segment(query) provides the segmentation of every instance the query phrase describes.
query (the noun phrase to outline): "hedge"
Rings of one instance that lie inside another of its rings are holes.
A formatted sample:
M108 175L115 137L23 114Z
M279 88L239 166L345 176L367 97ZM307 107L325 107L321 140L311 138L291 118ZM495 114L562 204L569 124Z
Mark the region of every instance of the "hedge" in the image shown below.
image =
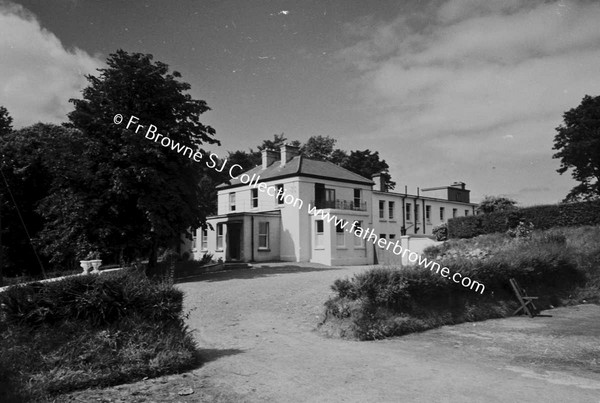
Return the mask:
M586 202L568 203L553 205L543 205L527 207L481 215L453 218L448 221L448 238L471 238L483 234L506 231L517 226L520 221L533 223L535 228L543 230L558 227L590 225L600 225L600 200Z

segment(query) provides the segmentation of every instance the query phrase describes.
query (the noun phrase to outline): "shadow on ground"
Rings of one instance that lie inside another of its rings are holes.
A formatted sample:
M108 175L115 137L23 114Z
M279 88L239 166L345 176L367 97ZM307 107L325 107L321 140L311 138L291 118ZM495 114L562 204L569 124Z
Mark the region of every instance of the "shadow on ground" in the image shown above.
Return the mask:
M210 349L198 348L198 353L200 357L202 365L210 362L215 361L223 357L240 354L246 351L239 349Z
M223 281L235 279L247 279L262 278L277 275L298 273L315 272L317 271L346 270L342 267L316 266L303 266L284 265L280 266L257 266L247 269L239 269L225 270L216 272L200 274L197 276L175 280L177 284L202 281L211 282Z

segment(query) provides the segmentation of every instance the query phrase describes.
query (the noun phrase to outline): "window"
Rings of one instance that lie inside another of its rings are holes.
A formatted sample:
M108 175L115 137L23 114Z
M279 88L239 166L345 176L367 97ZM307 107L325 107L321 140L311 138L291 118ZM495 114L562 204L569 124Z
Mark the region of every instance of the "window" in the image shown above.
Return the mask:
M236 209L236 197L235 193L230 193L229 196L229 211L235 211Z
M283 184L279 184L276 186L277 188L276 196L277 200L277 204L283 204L284 202L284 186Z
M364 245L364 241L361 237L354 235L354 246L357 247L363 247ZM354 221L354 230L356 230L356 228L362 228L362 221Z
M393 240L396 239L396 234L390 234L389 236L389 240Z
M465 210L465 216L468 216L469 214L469 210Z
M258 189L254 189L251 189L251 204L252 208L257 208L258 206Z
M322 220L316 220L315 223L315 247L320 248L324 247L324 221Z
M427 223L430 223L431 221L431 207L430 205L426 205L426 209L425 214Z
M415 216L416 222L420 222L421 215L420 214L420 206L419 204L415 204Z
M379 238L384 239L386 239L386 234L381 234L380 233Z
M216 233L216 249L218 250L222 250L223 248L223 224L217 224Z
M345 240L344 223L345 222L341 221L336 223L336 246L341 247L345 246Z
M379 217L380 219L384 219L385 215L385 201L381 200L379 202Z
M411 203L406 203L406 219L407 221L411 221Z
M457 210L458 209L454 208L452 213L452 217L454 218L457 217Z
M445 209L444 207L440 207L440 220L443 221L445 220Z
M258 237L258 248L261 249L268 249L269 247L269 222L259 222Z
M388 203L388 216L390 220L392 220L394 219L394 215L395 203L396 202L390 201Z
M325 189L325 207L328 208L335 208L335 189Z
M201 230L201 250L207 250L208 248L208 230L205 228Z
M354 209L360 209L361 205L361 189L354 189Z
M197 229L193 229L191 232L192 238L192 249L196 249L197 247Z

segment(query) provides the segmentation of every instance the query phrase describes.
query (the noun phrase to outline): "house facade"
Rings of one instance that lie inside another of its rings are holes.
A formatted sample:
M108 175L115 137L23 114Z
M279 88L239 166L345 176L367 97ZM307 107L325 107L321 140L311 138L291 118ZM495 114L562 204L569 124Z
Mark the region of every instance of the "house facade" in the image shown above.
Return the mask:
M313 262L328 265L352 265L373 264L376 259L373 245L351 232L350 228L370 228L381 238L394 239L402 235L428 236L432 234L432 229L450 218L473 214L475 205L469 202L469 192L461 182L445 187L423 189L414 195L386 191L380 174L368 179L329 162L310 160L298 154L298 148L284 144L279 151L263 150L262 164L238 176L229 183L218 186L218 215L207 218L208 228L194 231L192 240L186 242L183 249L199 260L205 253L213 254L213 258L229 262L265 262L270 261Z

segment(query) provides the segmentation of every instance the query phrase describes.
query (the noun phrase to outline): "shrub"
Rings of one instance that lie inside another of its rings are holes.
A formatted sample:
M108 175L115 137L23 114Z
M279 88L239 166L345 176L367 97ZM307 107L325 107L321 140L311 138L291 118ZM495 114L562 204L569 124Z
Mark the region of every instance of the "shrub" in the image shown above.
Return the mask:
M470 238L487 233L504 232L517 226L520 221L530 222L538 229L548 229L556 227L592 225L600 225L600 200L583 202L535 206L506 211L495 212L481 215L453 218L448 221L448 238Z
M437 241L443 241L447 240L448 234L448 228L446 223L440 225L433 228L432 232L435 237Z
M142 273L131 269L118 272L74 277L51 282L14 286L0 294L0 395L7 401L40 401L52 395L80 388L112 385L189 369L198 365L198 358L194 341L185 325L182 310L182 292L165 283L150 282Z
M509 283L509 278L514 278L533 295L539 296L538 305L542 308L557 304L591 279L579 265L578 251L571 247L564 234L555 230L546 233L534 232L530 238L511 239L506 235L487 235L471 241L463 240L449 241L440 246L427 248L427 255L433 258L451 249L462 251L470 248L485 246L491 248L492 255L484 259L470 258L468 254L445 257L438 261L441 266L450 268L450 275L457 272L484 285L486 290L481 294L451 281L432 271L418 266L400 269L390 268L375 268L356 275L352 279L336 280L332 287L336 295L326 303L326 317L344 322L346 336L362 339L372 339L424 330L446 324L500 317L510 315L516 308L517 304ZM600 260L600 244L591 249L588 257ZM589 236L600 235L599 230Z

